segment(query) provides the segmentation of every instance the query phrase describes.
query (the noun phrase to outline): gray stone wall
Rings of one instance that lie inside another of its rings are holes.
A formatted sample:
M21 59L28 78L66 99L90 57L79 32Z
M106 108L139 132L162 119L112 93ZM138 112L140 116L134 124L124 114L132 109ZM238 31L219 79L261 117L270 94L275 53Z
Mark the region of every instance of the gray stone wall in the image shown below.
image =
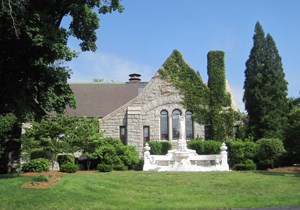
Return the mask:
M172 144L172 110L179 109L183 115L187 111L182 104L182 97L176 89L169 83L161 78L157 73L137 97L107 116L100 120L100 129L104 131L106 135L119 138L119 132L120 126L127 126L127 144L136 146L138 151L142 152L144 144L143 139L143 126L149 126L150 130L150 140L160 140L160 114L163 109L169 112L169 140ZM194 122L194 137L204 137L204 126ZM173 142L173 146L174 144L176 141Z

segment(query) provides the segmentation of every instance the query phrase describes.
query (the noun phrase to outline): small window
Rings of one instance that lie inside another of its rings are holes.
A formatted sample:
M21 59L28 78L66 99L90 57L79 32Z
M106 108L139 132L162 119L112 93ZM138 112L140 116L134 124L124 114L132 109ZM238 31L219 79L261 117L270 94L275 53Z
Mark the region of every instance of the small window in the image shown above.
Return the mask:
M127 135L126 126L120 126L120 139L125 146L127 143Z
M205 125L205 140L207 140L211 139L211 126L209 125Z
M169 131L168 116L168 112L166 110L162 110L164 111L161 111L160 119L160 123L161 137L162 140L168 140L169 135Z
M143 138L145 144L146 142L150 141L150 127L148 126L144 126L143 129Z

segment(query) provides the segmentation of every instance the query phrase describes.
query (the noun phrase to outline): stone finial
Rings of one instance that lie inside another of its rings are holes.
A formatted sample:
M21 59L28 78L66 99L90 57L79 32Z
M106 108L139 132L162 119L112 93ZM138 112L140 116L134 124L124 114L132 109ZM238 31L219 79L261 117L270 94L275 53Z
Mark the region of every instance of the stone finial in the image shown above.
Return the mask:
M150 150L151 148L148 143L146 143L144 148L145 152L151 151Z
M223 142L220 148L221 151L226 151L227 149L227 147L225 143Z

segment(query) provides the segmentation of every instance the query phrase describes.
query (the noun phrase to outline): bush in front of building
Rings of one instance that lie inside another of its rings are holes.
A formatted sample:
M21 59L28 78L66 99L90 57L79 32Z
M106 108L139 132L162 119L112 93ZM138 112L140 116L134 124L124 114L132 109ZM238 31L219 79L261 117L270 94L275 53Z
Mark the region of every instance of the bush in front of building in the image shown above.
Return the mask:
M227 141L226 144L228 148L228 155L229 163L230 167L235 167L237 163L238 164L244 164L249 160L255 161L256 159L257 152L258 148L257 144L253 141L246 141L238 140L235 140L231 141Z
M169 142L163 141L151 141L147 143L149 144L149 145L151 149L150 148L150 153L153 155L166 155L168 152L172 147L172 146Z
M58 155L57 160L58 163L60 167L63 165L68 163L73 164L75 163L75 157L73 155L67 154L63 154L65 155Z
M42 158L39 158L31 160L26 163L22 165L22 171L25 172L42 172L49 171L49 163L47 159Z
M256 164L252 161L254 160L249 160L249 159L247 160L243 163L235 164L234 169L239 171L248 170L256 170Z
M209 140L205 141L201 139L195 139L188 142L188 148L195 150L196 150L197 154L202 155L215 154L219 154L220 152L220 148L222 144L223 143L219 141Z
M280 139L274 138L261 138L263 139L259 139L256 143L258 145L257 158L257 163L258 169L262 169L265 170L265 169L278 167L280 164L281 159L284 155L286 151L285 151L283 143Z
M102 139L101 138L101 143L99 147L95 150L95 155L101 164L106 164L110 165L115 166L118 168L121 168L118 166L123 165L129 169L133 169L139 162L138 154L135 147L133 146L123 145L119 139L117 139L110 137L106 137Z
M101 172L111 172L113 170L113 166L109 164L102 163L97 165L97 170Z
M124 171L128 170L128 167L123 164L117 164L119 165L114 165L113 168L113 170L120 171Z
M73 163L67 163L60 165L60 170L61 172L72 173L76 173L78 170L79 169L78 166Z

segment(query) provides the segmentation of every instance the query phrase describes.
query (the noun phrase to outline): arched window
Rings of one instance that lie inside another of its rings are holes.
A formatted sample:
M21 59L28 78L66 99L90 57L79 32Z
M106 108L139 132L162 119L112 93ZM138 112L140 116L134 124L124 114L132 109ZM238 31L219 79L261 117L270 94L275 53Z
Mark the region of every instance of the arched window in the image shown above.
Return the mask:
M169 131L168 116L168 112L166 110L162 110L164 111L161 111L160 116L160 125L161 135L161 139L166 140L168 140L169 136Z
M180 134L179 121L179 116L181 115L181 111L176 109L172 112L172 127L173 135L173 139L179 139Z
M186 133L186 138L189 139L193 139L193 128L192 113L190 111L186 111L185 117Z

